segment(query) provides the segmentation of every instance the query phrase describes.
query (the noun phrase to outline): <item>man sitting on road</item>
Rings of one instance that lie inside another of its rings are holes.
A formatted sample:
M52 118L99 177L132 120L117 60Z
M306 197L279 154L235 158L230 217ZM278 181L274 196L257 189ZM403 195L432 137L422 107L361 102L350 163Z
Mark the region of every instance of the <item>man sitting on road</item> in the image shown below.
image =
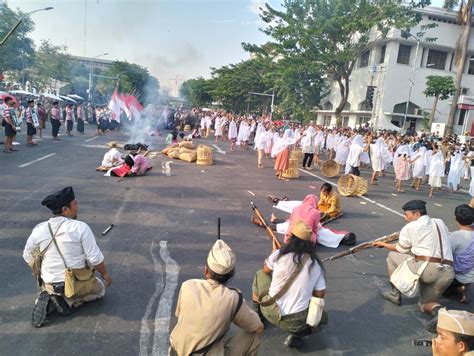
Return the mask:
M207 264L204 270L205 280L199 279L192 279L184 282L181 287L177 303L176 314L178 321L170 336L171 349L170 355L186 356L193 354L224 355L257 355L261 336L263 332L263 325L259 317L246 303L242 296L240 291L226 286L227 282L232 278L235 272L236 257L234 253L224 241L217 240L208 255ZM227 335L232 322L241 329L234 334Z
M77 220L78 205L72 187L67 187L47 197L41 202L55 214L48 221L38 224L33 230L27 241L23 254L23 258L32 268L37 261L37 255L41 252L43 256L38 277L39 286L41 291L34 307L32 318L32 324L36 327L41 327L45 321L47 314L55 309L61 314L67 315L84 302L88 302L103 298L105 294L105 286L101 279L89 277L88 290L82 289L80 294L65 297L65 273L67 268L75 271L83 271L87 265L92 267L100 273L107 287L112 283L112 279L108 273L104 261L104 257L97 245L94 235L89 226L85 223Z

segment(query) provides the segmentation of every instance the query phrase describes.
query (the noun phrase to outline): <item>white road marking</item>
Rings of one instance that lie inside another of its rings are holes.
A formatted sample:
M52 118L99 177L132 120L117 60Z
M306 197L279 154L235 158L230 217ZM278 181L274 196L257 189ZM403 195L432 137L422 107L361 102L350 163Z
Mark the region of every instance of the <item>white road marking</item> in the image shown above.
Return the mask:
M108 148L108 146L104 145L88 145L85 144L81 145L82 147L93 148Z
M152 256L154 263L154 272L157 277L155 288L155 292L150 299L148 304L144 315L141 322L141 326L139 346L140 351L139 354L141 356L148 356L149 341L151 334L150 329L148 325L148 319L151 313L151 309L153 306L163 287L164 278L161 278L163 271L161 264L158 259L153 252L154 244L153 240L150 249L150 253Z
M165 282L165 287L160 299L157 311L155 317L155 326L153 342L152 355L157 356L166 355L168 351L168 333L171 315L174 295L178 282L178 277L180 268L177 262L173 259L171 257L167 248L167 241L160 241L160 255L165 264L166 275Z
M89 139L85 140L85 142L89 142L98 138L99 138L99 136L95 136Z
M378 206L388 211L392 212L392 213L401 217L404 217L404 215L395 210L388 207L375 201L370 199L363 196L358 196L358 197ZM337 184L317 175L307 171L300 168L299 169L299 170L307 174L317 178L330 184L334 186L337 186Z
M30 162L17 166L20 168L23 168L40 161L46 159L55 155L56 155L56 153L53 153L46 155Z
M256 196L256 194L249 190L247 191L250 195L255 196Z
M215 148L216 148L217 152L218 152L225 155L227 153L224 151L219 147L215 144L211 145Z

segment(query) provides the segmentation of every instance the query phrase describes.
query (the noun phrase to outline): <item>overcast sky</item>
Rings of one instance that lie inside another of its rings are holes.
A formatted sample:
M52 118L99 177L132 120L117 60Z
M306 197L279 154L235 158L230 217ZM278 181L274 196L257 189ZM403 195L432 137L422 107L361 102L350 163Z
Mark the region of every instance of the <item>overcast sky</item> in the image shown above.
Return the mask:
M159 79L162 86L173 88L175 83L170 79L177 76L184 80L199 76L210 77L210 67L217 67L249 58L247 54L241 47L241 42L264 43L267 37L258 29L261 25L258 14L258 8L264 4L266 0L7 0L8 5L13 8L18 8L25 12L48 6L54 7L52 11L40 12L31 15L36 26L31 35L37 45L41 39L49 39L55 44L66 44L70 54L84 56L84 24L87 23L85 47L85 56L92 57L108 51L104 59L124 60L142 65L148 68L151 73ZM283 0L269 0L270 5L278 6ZM433 4L441 4L443 0L435 0ZM86 5L87 3L87 20L85 21Z

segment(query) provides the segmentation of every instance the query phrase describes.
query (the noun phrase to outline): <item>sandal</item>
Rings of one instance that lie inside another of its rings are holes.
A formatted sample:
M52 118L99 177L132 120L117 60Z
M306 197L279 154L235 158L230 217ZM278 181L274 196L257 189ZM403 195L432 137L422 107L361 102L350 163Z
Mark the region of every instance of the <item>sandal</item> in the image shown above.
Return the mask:
M8 149L4 149L3 152L6 153L10 153L12 152Z

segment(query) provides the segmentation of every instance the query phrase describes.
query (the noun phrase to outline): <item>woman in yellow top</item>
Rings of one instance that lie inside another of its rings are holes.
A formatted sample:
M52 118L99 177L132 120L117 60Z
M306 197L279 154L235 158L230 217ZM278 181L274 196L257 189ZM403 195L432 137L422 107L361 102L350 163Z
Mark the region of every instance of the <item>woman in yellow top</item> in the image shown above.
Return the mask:
M329 220L336 219L342 215L342 207L338 196L332 189L332 185L328 183L324 183L321 187L319 200L318 204L318 208L321 213L320 223L323 224Z

